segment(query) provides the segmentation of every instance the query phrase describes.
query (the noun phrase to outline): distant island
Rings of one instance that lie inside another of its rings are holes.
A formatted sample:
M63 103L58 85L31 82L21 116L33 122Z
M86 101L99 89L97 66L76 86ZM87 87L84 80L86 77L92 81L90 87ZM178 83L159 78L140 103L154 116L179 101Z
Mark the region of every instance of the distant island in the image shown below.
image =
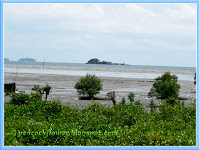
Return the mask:
M36 60L32 58L22 58L20 59L19 60L19 61L24 62L36 62Z
M4 62L6 61L10 61L9 60L8 58L4 58Z
M107 61L100 61L99 59L95 58L91 59L85 64L100 64L113 65L125 65L130 66L130 65L123 63L114 63Z

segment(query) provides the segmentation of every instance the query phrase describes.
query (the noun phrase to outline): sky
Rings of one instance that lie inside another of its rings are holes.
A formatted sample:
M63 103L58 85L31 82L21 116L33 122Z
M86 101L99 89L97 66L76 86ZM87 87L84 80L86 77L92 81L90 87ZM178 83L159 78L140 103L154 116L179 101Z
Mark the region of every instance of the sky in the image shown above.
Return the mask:
M4 3L4 57L10 59L10 61L17 61L21 58L33 58L39 62L43 62L45 57L46 62L85 63L92 58L97 58L102 61L110 61L114 63L124 63L132 65L174 66L196 67L197 35L197 5L188 3L177 3L165 4L147 3L149 4L123 3L114 4L104 3L87 4L81 3L57 3L23 4Z

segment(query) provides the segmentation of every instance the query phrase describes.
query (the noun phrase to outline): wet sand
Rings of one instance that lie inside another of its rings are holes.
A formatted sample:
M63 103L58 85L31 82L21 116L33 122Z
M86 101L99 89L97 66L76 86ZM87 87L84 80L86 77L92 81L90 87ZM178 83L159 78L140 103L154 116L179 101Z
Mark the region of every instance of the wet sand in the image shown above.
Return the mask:
M31 90L35 84L43 86L48 83L52 88L50 95L48 96L48 100L56 99L60 99L62 104L68 104L72 106L79 106L77 107L86 106L93 102L90 100L78 100L78 95L76 89L74 89L74 86L81 76L61 75L45 74L23 73L17 73L17 74L5 72L4 75L4 83L11 83L15 80L17 91L24 91L29 94L34 91ZM105 77L99 77L103 82L103 90L96 96L104 98L107 92L111 91L115 91L116 93L117 104L121 103L122 97L126 97L126 103L129 103L128 96L129 92L133 92L135 95L135 100L139 100L147 110L149 110L150 100L147 95L151 88L153 84L154 80L150 79L117 78ZM188 81L180 80L178 82L181 87L180 92L180 96L188 99L196 97L196 87L192 81ZM112 101L108 100L95 100L95 102L112 106L113 105ZM154 102L157 107L160 103L160 100L154 98ZM184 100L184 104L191 104L191 100ZM5 102L9 101L9 97L5 97Z

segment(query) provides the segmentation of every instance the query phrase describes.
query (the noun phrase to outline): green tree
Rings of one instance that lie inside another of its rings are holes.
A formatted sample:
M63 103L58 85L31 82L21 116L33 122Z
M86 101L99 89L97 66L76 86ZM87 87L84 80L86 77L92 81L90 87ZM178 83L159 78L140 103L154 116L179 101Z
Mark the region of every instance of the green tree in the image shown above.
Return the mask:
M42 94L40 95L44 94L42 86L41 88L40 85L33 85L35 86L31 89L37 93Z
M42 99L42 96L45 92L46 96L46 101L47 99L48 94L49 95L51 88L46 82L46 86L42 87L39 86L41 85L33 85L35 86L31 89L37 93L39 93L41 96Z
M125 104L126 100L125 101L125 97L123 97L120 103L121 104Z
M48 94L49 95L51 88L46 82L46 86L43 87L43 91L45 92L46 96L46 101L47 99Z
M97 94L98 93L100 93L98 92L104 88L101 87L103 87L101 79L100 79L94 75L87 74L85 77L81 77L74 87L76 89L80 96L82 95L84 96L86 95L89 99L93 98L93 96Z
M179 92L180 86L181 85L177 84L178 77L175 75L170 75L170 72L166 72L165 74L159 77L155 78L156 81L154 82L153 86L148 94L149 97L156 97L161 99L165 99L171 97L177 98L179 96Z
M132 92L130 92L128 96L128 98L132 104L134 101L135 94Z

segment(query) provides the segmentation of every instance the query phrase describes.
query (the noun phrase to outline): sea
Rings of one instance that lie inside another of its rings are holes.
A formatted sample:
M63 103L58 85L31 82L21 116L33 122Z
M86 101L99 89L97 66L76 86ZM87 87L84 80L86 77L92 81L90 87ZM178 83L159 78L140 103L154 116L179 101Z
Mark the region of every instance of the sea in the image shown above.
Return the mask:
M48 62L42 63L44 62L29 62L9 61L5 61L4 64L4 73L25 73L46 74L63 75L84 76L88 73L89 74L95 74L96 76L103 77L124 78L128 78L149 79L154 79L159 76L160 76L166 72L170 72L172 75L176 75L178 78L178 80L194 81L194 74L196 71L196 67L187 67L165 66L159 66L137 65L130 65L132 66L124 65L113 65L95 64L73 63L66 63Z

